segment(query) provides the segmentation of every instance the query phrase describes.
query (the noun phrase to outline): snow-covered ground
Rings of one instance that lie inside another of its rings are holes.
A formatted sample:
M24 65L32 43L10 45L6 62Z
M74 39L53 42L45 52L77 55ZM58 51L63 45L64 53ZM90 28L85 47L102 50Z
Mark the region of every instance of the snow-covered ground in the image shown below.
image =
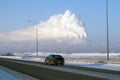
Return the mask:
M30 56L28 57L33 56L37 56L35 55L42 56L47 56L51 54L57 54L61 55L66 58L89 58L102 57L106 57L107 53L73 53L69 54L63 53L58 53L46 52L48 53L44 52L38 52L38 54L35 52L27 52L25 53L14 53L14 55L19 56ZM110 58L120 58L120 53L109 53Z
M14 71L4 67L0 66L0 80L39 80L37 79L36 79L27 75Z
M73 62L66 62L66 65L69 65L80 66L92 68L104 69L109 70L120 71L120 64L116 64L102 63L97 62L99 63L87 63Z
M7 55L7 58L13 58L17 59L28 60L40 62L44 62L45 57L51 54L57 54L62 55L65 59L65 65L68 65L81 66L95 68L105 69L112 70L120 71L120 53L110 53L110 61L107 61L106 57L106 53L74 53L70 54L60 53L49 53L51 52L47 53L39 52L38 56L40 56L36 58L36 55L38 54L31 52L27 52L25 53L14 53L15 56L10 56L8 57Z

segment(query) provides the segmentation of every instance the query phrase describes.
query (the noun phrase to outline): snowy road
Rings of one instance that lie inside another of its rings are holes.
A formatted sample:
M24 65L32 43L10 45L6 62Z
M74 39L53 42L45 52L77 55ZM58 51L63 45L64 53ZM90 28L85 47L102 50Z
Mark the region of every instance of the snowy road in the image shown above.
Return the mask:
M74 66L74 68L66 66L51 66L42 64L35 62L30 62L32 61L28 62L30 61L25 62L27 61L21 61L17 60L19 61L12 60L8 60L8 61L16 63L30 65L31 66L35 66L41 68L50 69L59 71L72 73L82 75L80 74L85 75L92 76L96 77L103 78L106 80L106 79L111 80L119 80L120 78L119 72L118 75L116 71L116 74L113 74L111 70L111 72L106 72L108 73L104 72L99 71L101 72L98 71L94 71L94 69L92 70L87 70L87 67L85 71L85 69L75 68Z

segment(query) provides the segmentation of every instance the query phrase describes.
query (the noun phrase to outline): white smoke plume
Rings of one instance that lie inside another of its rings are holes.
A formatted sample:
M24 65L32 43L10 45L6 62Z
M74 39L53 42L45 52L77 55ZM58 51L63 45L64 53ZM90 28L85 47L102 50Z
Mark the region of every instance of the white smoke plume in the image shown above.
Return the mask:
M64 14L60 14L52 16L51 16L49 20L42 22L39 24L35 24L37 25L29 28L28 28L20 30L13 31L6 33L4 32L3 34L1 31L0 36L0 40L2 41L3 39L3 41L7 40L14 41L28 41L35 40L35 29L36 31L35 27L37 27L38 31L38 39L41 40L56 40L57 42L61 42L65 40L65 41L68 40L75 42L78 41L76 42L81 42L81 41L86 39L87 38L87 34L84 28L84 25L82 21L78 19L78 17L73 13L69 10L67 10Z

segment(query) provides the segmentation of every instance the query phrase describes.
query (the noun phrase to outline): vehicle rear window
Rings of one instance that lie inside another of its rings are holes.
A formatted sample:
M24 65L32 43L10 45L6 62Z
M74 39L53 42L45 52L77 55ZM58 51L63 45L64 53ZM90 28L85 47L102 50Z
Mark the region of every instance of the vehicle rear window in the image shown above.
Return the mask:
M55 58L62 58L62 56L58 55L54 55Z

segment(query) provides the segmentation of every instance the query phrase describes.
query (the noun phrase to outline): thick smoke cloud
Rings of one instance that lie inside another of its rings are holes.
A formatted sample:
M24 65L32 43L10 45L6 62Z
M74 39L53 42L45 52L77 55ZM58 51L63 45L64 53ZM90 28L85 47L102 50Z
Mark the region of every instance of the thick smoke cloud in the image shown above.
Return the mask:
M14 31L6 33L1 33L0 36L1 39L0 40L12 40L19 41L34 40L35 38L35 27L37 27L38 31L38 36L39 40L58 40L56 41L61 42L63 40L70 40L77 41L81 42L80 41L87 38L87 35L84 28L83 22L79 20L77 16L73 13L71 11L67 10L64 14L60 14L56 15L50 17L50 19L44 22L42 22L39 24L37 24L37 25L26 29Z
M9 52L9 50L12 51L33 51L37 50L35 48L36 30L36 26L38 30L38 31L39 47L39 51L53 51L60 52L58 51L70 52L72 50L73 52L77 50L79 52L80 45L81 46L86 43L87 34L84 28L84 25L82 21L73 13L69 10L68 9L65 13L52 16L47 20L38 24L37 24L34 26L24 29L8 32L0 32L0 43L2 43L0 47L2 50L6 51L7 48ZM5 49L2 49L3 48Z

